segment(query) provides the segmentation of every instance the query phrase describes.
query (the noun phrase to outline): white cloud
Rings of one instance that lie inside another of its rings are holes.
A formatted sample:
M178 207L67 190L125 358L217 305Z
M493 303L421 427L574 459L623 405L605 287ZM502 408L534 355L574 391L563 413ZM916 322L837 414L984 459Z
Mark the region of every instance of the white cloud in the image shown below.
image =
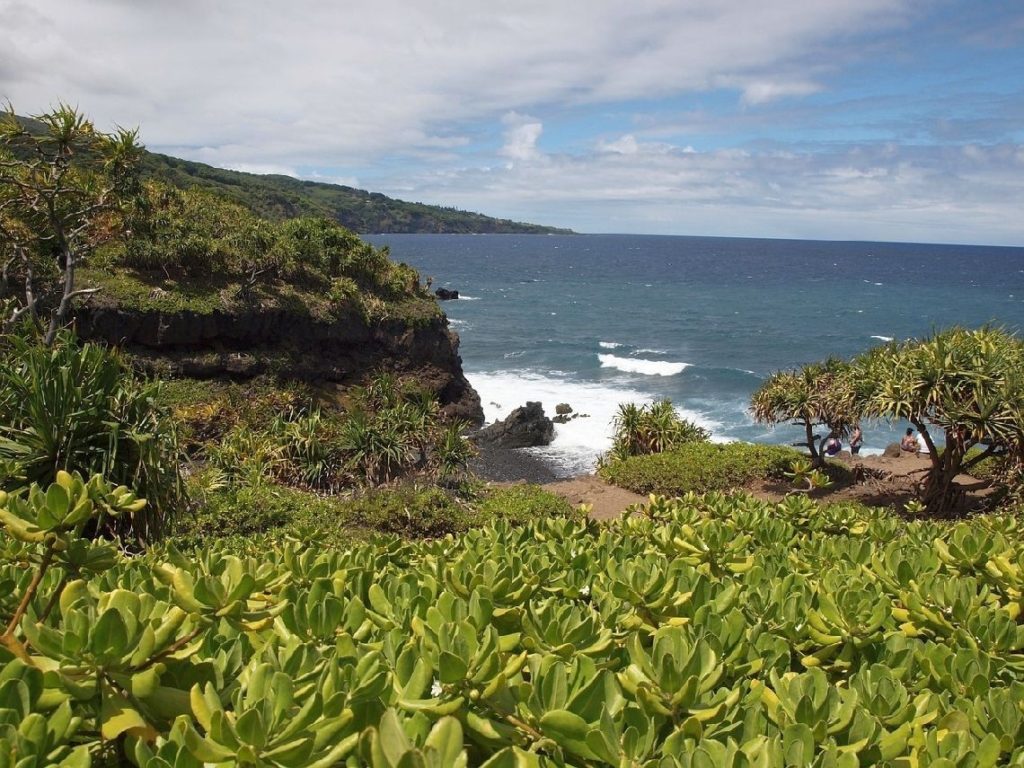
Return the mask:
M728 149L698 153L689 148L637 142L635 153L609 152L600 147L592 154L546 156L547 162L502 169L472 169L407 179L406 195L430 202L446 201L464 207L483 207L498 215L568 226L581 231L924 241L1020 243L1019 201L1024 198L1024 156L1019 145L975 147L969 153L956 149L894 146L890 144L837 146L820 152L794 151L747 152Z
M206 148L205 156L213 162L341 167L409 153L442 152L465 142L461 125L493 120L510 111L538 113L544 108L651 98L708 89L731 79L749 100L793 92L791 69L807 59L819 70L816 53L837 36L888 28L900 21L914 0L786 0L768 3L733 0L641 1L599 0L499 0L495 3L449 0L441 6L390 0L332 3L325 0L298 0L292 3L184 0L165 3L113 0L0 0L0 93L23 111L41 111L59 99L78 104L101 123L141 124L144 140L154 147Z
M504 116L502 121L507 127L504 133L504 144L499 153L515 161L529 161L540 157L537 147L537 142L543 131L543 124L539 121L514 112L510 112Z
M639 146L635 136L631 134L627 134L614 141L608 142L601 142L598 148L602 151L619 154L629 155L636 154L639 150Z
M818 145L789 140L784 147L756 141L765 126L785 125L808 135L800 99L836 83L835 74L863 61L887 35L906 28L930 4L921 0L599 0L448 0L434 4L392 0L295 0L289 4L258 0L92 0L0 0L0 95L22 112L39 112L60 100L79 105L103 127L140 124L143 140L154 149L233 168L303 174L426 201L589 230L940 240L1024 241L1018 202L1024 198L1024 147L980 142L965 149L852 140L846 118L860 94L839 95L835 115L813 126ZM1019 116L1012 109L998 118L1017 131ZM592 134L573 134L593 116Z
M743 94L742 98L744 103L752 105L762 104L782 98L788 97L809 95L822 90L822 86L817 83L805 80L781 81L752 80L742 85Z

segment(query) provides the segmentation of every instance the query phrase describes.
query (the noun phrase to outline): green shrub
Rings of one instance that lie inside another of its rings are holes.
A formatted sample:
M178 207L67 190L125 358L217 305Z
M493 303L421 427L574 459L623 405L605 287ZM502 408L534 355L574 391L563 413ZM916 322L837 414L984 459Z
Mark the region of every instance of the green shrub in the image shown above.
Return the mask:
M851 504L822 506L801 495L775 504L740 494L656 498L643 513L600 525L583 520L539 519L517 528L498 520L451 539L415 541L379 536L335 548L323 539L262 534L249 549L233 541L205 541L185 556L171 548L129 558L108 543L77 540L90 503L118 495L98 481L65 478L62 486L0 500L0 610L7 626L0 637L0 753L9 765L232 766L462 766L708 768L713 766L934 768L1024 765L1024 629L1021 625L1022 520L986 514L952 524L910 520Z
M658 453L692 442L706 442L711 435L708 431L679 416L669 400L665 399L649 405L637 405L633 403L620 404L614 423L615 432L609 458L614 461L634 456Z
M112 521L110 532L145 540L157 537L182 500L175 425L166 408L160 407L161 384L138 379L120 355L96 344L79 344L73 337L65 334L49 349L20 338L9 338L0 366L0 476L0 488L10 490L36 483L47 485L53 482L59 469L88 476L99 474L117 484L127 485L149 501L143 512Z
M240 282L242 294L258 285L281 281L306 289L323 290L358 303L360 298L357 288L387 300L419 293L419 274L409 266L391 261L386 249L378 249L360 239L357 235L328 218L300 217L278 223L264 220L242 205L201 189L180 190L157 182L147 182L139 202L128 218L129 233L120 249L111 249L107 255L108 266L121 266L140 272L192 278L213 277ZM332 288L332 281L340 281L337 288Z
M537 485L518 483L513 485L497 487L489 490L479 504L480 517L487 523L501 518L520 525L539 519L560 517L574 517L579 513L567 500Z
M790 448L742 443L715 444L702 442L687 444L666 452L611 461L600 468L600 474L611 483L642 494L680 495L689 491L700 492L726 490L739 487L752 480L760 478L782 478L794 459L799 459L802 454Z
M464 502L459 501L442 489L435 487L405 486L372 491L345 504L353 525L363 526L380 532L396 534L408 538L432 538L461 532L478 523L479 515Z

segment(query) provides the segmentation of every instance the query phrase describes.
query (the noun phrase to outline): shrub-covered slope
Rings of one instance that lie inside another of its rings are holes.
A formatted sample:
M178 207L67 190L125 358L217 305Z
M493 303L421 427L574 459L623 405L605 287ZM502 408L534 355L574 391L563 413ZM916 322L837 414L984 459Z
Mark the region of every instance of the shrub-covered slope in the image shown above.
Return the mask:
M212 545L187 560L168 550L132 559L73 555L86 563L65 583L65 551L57 552L8 647L26 654L1 649L0 712L15 713L0 733L0 752L17 750L22 765L107 763L126 758L141 766L257 765L278 766L600 766L977 766L1020 765L1024 756L1024 628L1020 626L1022 578L1021 521L993 516L947 526L902 520L858 507L821 508L801 497L774 506L748 497L710 496L655 503L643 514L604 528L588 521L540 520L518 530L503 523L453 537L415 543L382 538L332 551L304 542L252 540L250 559ZM23 563L38 562L43 542L3 541L0 611L12 617L27 585ZM38 509L62 502L60 492L35 497Z

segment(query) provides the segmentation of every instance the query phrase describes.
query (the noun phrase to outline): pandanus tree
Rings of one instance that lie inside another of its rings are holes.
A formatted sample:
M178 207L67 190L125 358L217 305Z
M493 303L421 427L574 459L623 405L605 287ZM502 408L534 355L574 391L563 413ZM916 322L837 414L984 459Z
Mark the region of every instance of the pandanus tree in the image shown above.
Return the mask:
M121 232L120 212L122 205L138 188L136 169L141 155L135 131L120 129L113 133L103 133L73 108L62 105L56 109L23 122L12 110L0 114L0 298L4 303L0 330L6 330L27 317L39 329L47 346L53 343L59 329L65 325L75 301L96 290L77 286L76 272L99 246Z
M830 359L824 362L808 364L798 369L779 371L770 375L752 397L752 413L757 422L769 425L791 422L805 430L805 441L814 467L823 466L824 457L819 449L814 431L816 427L823 426L840 437L845 437L859 420L848 363L837 359Z
M956 504L961 493L954 478L991 456L1008 456L1020 460L1024 446L1024 345L1018 338L998 329L988 327L975 330L955 328L921 339L879 346L854 360L852 381L856 382L858 407L863 416L908 421L918 430L927 445L931 464L922 485L920 500L930 515L946 515Z
M633 456L660 453L690 442L704 442L711 436L708 431L679 416L670 400L663 400L647 405L638 405L634 403L622 403L613 421L614 435L610 458L623 459Z

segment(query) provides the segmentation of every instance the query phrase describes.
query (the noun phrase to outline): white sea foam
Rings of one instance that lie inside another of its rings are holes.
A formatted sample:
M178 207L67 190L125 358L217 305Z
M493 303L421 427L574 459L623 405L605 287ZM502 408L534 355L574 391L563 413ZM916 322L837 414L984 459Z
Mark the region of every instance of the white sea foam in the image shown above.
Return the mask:
M870 338L879 340L885 342L890 342L894 340L894 338L889 336L879 335L872 335Z
M602 367L614 368L629 373L636 373L646 375L668 376L677 375L691 365L683 362L658 361L630 358L623 358L608 354L599 354L598 358Z
M655 349L645 348L640 348L633 354L656 354L661 355L668 354L666 350Z
M463 329L471 327L468 321L459 319L449 318L449 325L455 328L461 328Z
M469 380L480 395L487 423L507 416L512 410L528 401L540 401L550 417L558 403L569 403L577 414L589 414L555 426L555 437L552 444L543 448L525 449L550 463L560 475L567 476L593 471L597 458L612 446L612 423L620 402L650 403L656 398L637 389L577 380L554 372L543 373L528 371L503 371L468 374ZM702 414L684 409L676 409L683 417L712 431L720 427L719 423L709 419Z
M472 301L477 301L481 298L466 295L460 294L457 300Z
M613 349L618 348L624 346L618 342L602 341L597 342L601 348L608 349Z
M512 359L516 358L521 357L525 354L525 350L521 350L517 351L509 352L503 354L503 358L508 359Z

